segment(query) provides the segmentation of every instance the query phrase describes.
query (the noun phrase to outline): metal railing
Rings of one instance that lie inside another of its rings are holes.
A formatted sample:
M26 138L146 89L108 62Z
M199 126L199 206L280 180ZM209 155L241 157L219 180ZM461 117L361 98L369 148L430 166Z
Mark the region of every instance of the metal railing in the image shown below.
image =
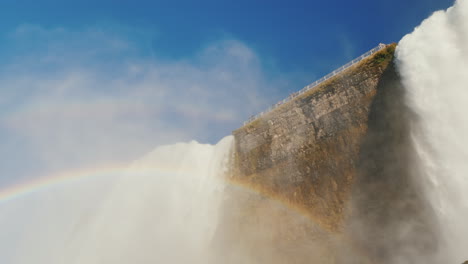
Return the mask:
M306 92L316 87L325 81L337 75L358 63L373 54L385 48L387 45L380 43L378 46L372 49L337 69L323 77L308 85L303 88L297 92L292 94L286 98L271 106L266 110L262 112L250 117L244 124L245 125L259 118L265 114L286 103Z

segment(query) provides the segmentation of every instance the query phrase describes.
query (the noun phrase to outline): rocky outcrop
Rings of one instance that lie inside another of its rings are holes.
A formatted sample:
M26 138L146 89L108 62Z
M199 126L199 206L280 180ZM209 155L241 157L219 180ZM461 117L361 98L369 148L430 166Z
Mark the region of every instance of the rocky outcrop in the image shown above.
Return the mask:
M235 161L233 177L238 181L262 190L269 195L274 196L290 206L299 208L327 231L339 231L344 217L344 204L349 198L351 187L356 175L356 165L359 160L360 147L367 132L370 108L377 91L377 87L382 76L391 63L395 46L392 45L316 88L239 129L233 132L235 139Z
M232 169L227 180L232 184L228 187L224 207L224 214L216 241L220 245L229 245L230 250L222 256L232 255L237 257L222 259L225 263L392 263L391 255L399 256L399 249L410 243L421 243L420 250L432 250L430 224L424 219L430 214L430 210L418 210L426 207L416 193L408 165L410 155L404 148L408 143L408 116L402 102L402 89L393 63L394 45L388 45L386 49L375 54L337 76L233 132L235 139ZM393 214L406 213L402 220L414 220L415 225L405 229L406 235L399 232L406 227ZM421 239L413 239L418 231L427 234ZM413 209L419 213L408 213ZM381 221L380 227L376 221Z

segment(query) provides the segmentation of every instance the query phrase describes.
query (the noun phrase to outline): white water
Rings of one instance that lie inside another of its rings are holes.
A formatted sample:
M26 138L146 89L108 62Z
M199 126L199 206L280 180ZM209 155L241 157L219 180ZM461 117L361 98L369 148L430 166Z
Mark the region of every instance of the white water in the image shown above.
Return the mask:
M118 177L114 175L80 182L67 186L53 187L29 196L0 205L0 222L2 233L0 239L0 264L60 264L67 263L86 264L109 263L117 264L140 263L207 263L211 257L212 238L217 226L219 207L224 186L222 178L233 138L229 135L214 146L192 142L160 147L136 162Z
M436 12L411 33L403 38L398 45L396 56L403 83L408 93L407 98L409 107L416 113L418 120L413 126L412 135L420 162L423 173L421 184L427 185L429 198L437 213L441 227L441 243L440 254L446 263L460 263L468 259L468 0L458 0L450 10Z

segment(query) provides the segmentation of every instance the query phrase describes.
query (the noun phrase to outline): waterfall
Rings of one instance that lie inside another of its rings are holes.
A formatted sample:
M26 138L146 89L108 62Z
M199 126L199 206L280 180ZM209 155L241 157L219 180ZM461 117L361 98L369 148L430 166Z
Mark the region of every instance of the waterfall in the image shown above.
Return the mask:
M410 34L404 37L400 42L396 51L397 63L401 77L407 93L406 101L410 109L415 113L416 119L411 128L411 135L417 155L418 164L413 164L420 167L419 181L426 189L426 194L437 216L440 227L440 254L446 263L461 263L468 258L468 108L468 1L458 0L454 6L445 11L438 11L427 19Z
M194 141L159 147L144 157L136 161L126 169L106 171L106 177L100 177L102 173L97 173L95 177L85 180L79 180L67 185L44 187L36 192L1 205L0 210L0 222L3 230L8 230L11 238L8 243L2 244L8 239L0 239L1 258L8 263L20 264L33 263L43 264L82 263L92 264L103 263L208 263L211 257L212 238L217 226L218 216L224 185L222 177L225 171L233 138L229 135L216 145L200 144Z

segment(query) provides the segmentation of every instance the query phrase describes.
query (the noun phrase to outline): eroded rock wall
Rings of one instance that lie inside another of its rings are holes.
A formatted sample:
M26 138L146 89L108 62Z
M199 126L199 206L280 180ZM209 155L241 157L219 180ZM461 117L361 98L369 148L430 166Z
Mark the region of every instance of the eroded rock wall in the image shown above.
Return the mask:
M413 117L404 104L404 91L393 62L395 44L388 47L312 90L233 132L235 139L232 169L227 177L229 182L223 207L224 211L215 241L221 247L230 249L221 254L223 263L267 263L271 264L290 263L415 263L417 257L425 254L424 261L430 261L430 252L436 248L434 237L435 224L431 222L431 211L424 201L423 192L414 179L418 169L412 167L412 148L408 129Z
M261 189L266 195L275 196L283 202L304 212L325 229L335 232L339 230L344 217L344 206L350 194L352 184L356 176L356 165L359 159L360 147L367 132L370 107L376 94L379 82L392 61L394 46L392 45L343 73L262 117L233 132L235 139L235 161L233 177L237 180L255 188Z

